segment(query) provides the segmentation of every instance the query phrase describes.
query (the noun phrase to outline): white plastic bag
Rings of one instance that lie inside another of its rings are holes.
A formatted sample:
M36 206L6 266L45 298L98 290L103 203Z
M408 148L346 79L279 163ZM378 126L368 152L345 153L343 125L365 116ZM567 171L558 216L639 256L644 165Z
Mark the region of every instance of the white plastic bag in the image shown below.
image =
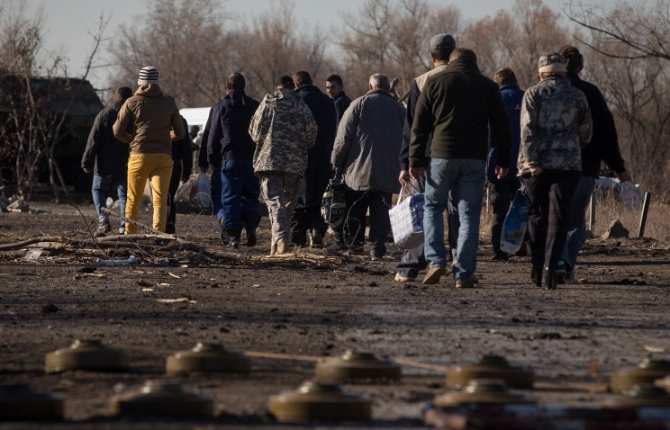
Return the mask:
M389 216L393 235L394 243L399 247L406 249L410 249L415 248L422 244L424 240L423 222L424 202L424 194L419 192L417 187L410 184L403 184L398 200L397 204L389 210Z

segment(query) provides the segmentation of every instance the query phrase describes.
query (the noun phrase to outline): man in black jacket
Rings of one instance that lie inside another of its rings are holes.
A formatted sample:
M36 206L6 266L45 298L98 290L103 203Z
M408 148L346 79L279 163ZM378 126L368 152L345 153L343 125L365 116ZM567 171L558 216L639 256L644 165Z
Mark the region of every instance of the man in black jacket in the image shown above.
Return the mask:
M129 152L128 146L121 143L114 137L112 128L120 108L127 99L132 96L132 89L125 87L120 87L113 92L110 105L103 109L96 117L88 138L87 144L81 160L81 167L85 173L93 173L92 187L91 192L98 219L98 225L95 236L101 236L109 233L111 229L109 218L105 205L106 196L112 189L116 187L120 215L119 234L123 234L125 230L125 213L127 164Z
M166 226L166 233L171 234L176 234L176 207L175 196L179 187L180 181L184 182L188 181L192 173L193 157L193 148L191 135L187 132L184 138L177 141L173 141L172 150L173 169L168 194L168 212ZM189 130L188 124L185 118L181 117L185 130Z
M411 128L415 113L417 103L423 89L430 78L446 70L449 58L456 45L454 38L450 34L442 33L433 36L430 41L430 48L433 68L412 81L407 103L406 116L407 128ZM419 271L426 267L423 244L415 249L404 250L395 278L395 282L403 282L414 281L418 275ZM408 131L403 138L400 155L401 170L399 180L404 186L410 186L411 178L409 174L409 150L410 136ZM448 214L448 232L450 248L455 248L456 233L458 220L454 214L453 205L449 205ZM427 144L426 158L430 157L430 149ZM419 188L423 189L425 184L421 183Z
M221 227L221 235L223 242L235 248L239 245L242 228L246 231L247 246L256 246L256 231L260 218L260 209L258 200L260 195L260 186L258 178L254 175L253 160L255 146L249 134L249 125L259 103L245 94L246 81L242 74L234 73L228 77L227 86L228 94L212 108L207 133L207 153L209 164L213 166L220 166L219 172L213 167L212 176L220 175L221 194L212 198L221 202L216 215Z
M626 170L624 161L620 152L616 128L613 117L601 92L595 85L581 79L579 75L583 68L583 57L576 47L566 46L561 49L560 53L567 63L568 77L574 86L582 91L585 95L591 111L593 126L593 134L590 143L582 148L582 174L573 198L569 224L568 237L559 268L561 275L565 272L567 280L573 280L577 256L586 241L586 210L595 186L595 182L600 172L601 162L605 161L609 168L613 170L621 181L629 181L630 177Z
M332 74L326 80L326 92L331 99L332 99L335 106L338 124L351 102L351 100L345 93L342 78L336 74Z
M423 180L429 167L426 182L424 218L425 252L429 265L429 270L424 279L424 284L435 284L446 271L447 258L444 243L443 213L448 204L450 192L457 207L460 227L454 256L453 271L457 288L473 287L477 283L475 273L479 234L479 224L485 175L485 162L488 150L489 133L498 146L499 152L496 171L498 177L505 176L510 165L511 132L497 84L480 74L475 53L467 49L455 49L451 54L449 63L445 71L434 76L428 81L418 101L412 128L412 136L410 146L410 175L417 180ZM426 149L431 144L431 161L428 167Z
M332 100L313 85L311 75L305 71L298 71L293 77L297 93L309 107L318 126L317 143L309 152L308 165L304 180L305 194L300 198L294 216L292 241L299 246L305 246L307 242L307 232L311 232L311 240L312 246L321 246L326 229L326 225L321 215L321 207L323 194L332 175L330 159L337 130L337 114Z

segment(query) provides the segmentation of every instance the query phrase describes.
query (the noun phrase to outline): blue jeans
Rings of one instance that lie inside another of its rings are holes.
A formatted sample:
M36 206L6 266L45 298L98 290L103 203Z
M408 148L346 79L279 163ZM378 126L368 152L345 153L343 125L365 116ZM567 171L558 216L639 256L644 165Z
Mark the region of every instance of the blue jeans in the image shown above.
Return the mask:
M586 211L594 190L596 178L591 176L582 176L580 179L572 199L569 221L567 241L560 259L571 268L575 267L578 254L586 241Z
M110 175L101 176L97 174L93 176L91 192L93 201L98 218L104 217L105 219L109 216L102 210L106 208L106 198L110 193L113 188L115 188L119 203L120 223L120 227L125 227L125 207L127 195L126 192L126 175L125 173L117 177Z
M260 184L258 179L254 174L252 161L240 160L224 160L222 166L220 175L221 181L220 208L216 214L218 220L227 230L238 231L245 228L249 234L255 232L260 220L260 207L259 203L260 189Z
M455 279L469 279L475 274L479 235L480 217L485 177L485 161L472 159L433 159L428 173L426 185L424 213L425 255L431 266L446 267L447 261L446 250L444 244L444 229L443 214L449 203L450 193L457 212L459 224L455 250L451 249L454 257L453 272Z

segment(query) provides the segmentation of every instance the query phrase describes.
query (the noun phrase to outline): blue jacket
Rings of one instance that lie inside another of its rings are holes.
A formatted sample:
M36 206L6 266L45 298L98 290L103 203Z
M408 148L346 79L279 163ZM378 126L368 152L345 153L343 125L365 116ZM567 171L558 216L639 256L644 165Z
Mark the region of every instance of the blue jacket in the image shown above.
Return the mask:
M248 131L251 120L259 104L256 100L246 96L243 92L231 91L211 109L207 126L202 141L206 142L208 162L216 166L220 166L223 160L252 161L255 147Z
M516 85L505 85L500 87L500 92L508 119L512 136L512 142L510 158L510 171L508 176L513 177L517 175L516 166L516 161L518 156L520 141L520 120L521 108L524 92ZM487 171L488 179L494 183L498 181L495 175L496 157L496 141L491 141L487 164Z

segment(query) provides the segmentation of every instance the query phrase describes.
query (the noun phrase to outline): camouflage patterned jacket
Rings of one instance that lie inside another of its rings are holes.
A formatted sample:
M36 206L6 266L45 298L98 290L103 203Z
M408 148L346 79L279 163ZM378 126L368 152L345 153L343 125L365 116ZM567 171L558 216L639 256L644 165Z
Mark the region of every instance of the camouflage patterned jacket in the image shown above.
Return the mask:
M549 77L527 90L523 99L521 115L521 138L518 162L518 169L521 174L527 173L532 165L547 170L582 171L581 150L592 138L592 122L591 113L585 96L582 91L572 86L567 79L559 77Z
M278 91L273 94L267 94L262 101L255 113L250 124L249 133L256 146L253 163L255 172L278 172L293 173L303 176L307 167L308 157L308 150L316 143L317 125L309 108L298 95L291 91Z

